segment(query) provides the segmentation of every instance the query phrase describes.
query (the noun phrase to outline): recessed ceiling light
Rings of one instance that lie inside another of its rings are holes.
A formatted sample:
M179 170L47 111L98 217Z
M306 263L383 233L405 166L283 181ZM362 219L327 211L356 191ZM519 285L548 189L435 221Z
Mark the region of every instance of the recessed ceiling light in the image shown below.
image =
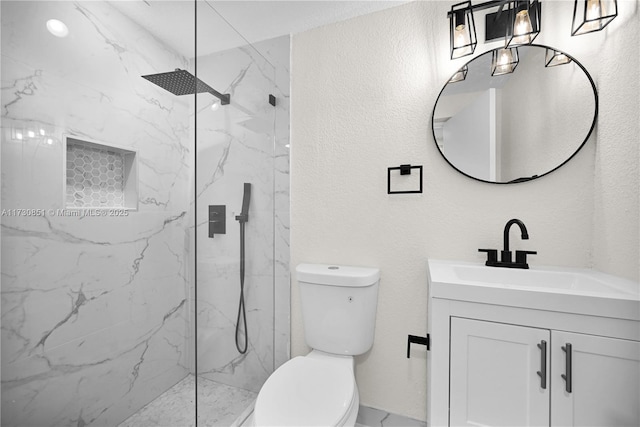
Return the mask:
M49 32L55 36L63 38L67 36L69 32L68 27L61 21L55 19L51 19L47 21L46 26Z

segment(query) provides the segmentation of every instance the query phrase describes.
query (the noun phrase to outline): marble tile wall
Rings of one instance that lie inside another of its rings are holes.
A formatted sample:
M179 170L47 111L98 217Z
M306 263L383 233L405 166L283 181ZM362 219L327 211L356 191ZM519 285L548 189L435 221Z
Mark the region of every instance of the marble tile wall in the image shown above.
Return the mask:
M208 94L198 95L197 139L198 255L197 275L198 279L198 373L209 379L256 392L273 370L289 358L289 158L288 154L289 132L289 36L256 44L198 58L198 77L217 90L231 95L231 104L212 111L209 107L215 99ZM245 298L248 332L248 352L243 355L238 352L234 343L240 291L239 258L240 244L239 225L235 218L242 206L243 186L245 182L252 183L251 205L245 234L246 246ZM208 205L226 205L226 234L208 238L206 218ZM275 108L268 103L270 93L276 96L277 104Z
M2 312L2 426L114 426L187 375L188 301L187 234L190 186L193 152L189 129L191 115L188 103L161 90L139 76L189 66L189 62L104 2L1 2L2 206ZM70 216L64 209L63 162L63 138L66 134L137 150L139 157L139 209L135 211L84 210L82 216ZM71 32L65 39L50 36L43 25L51 16L65 21Z
M285 36L257 43L253 46L275 67L275 84L273 88L276 99L275 119L274 176L274 277L274 370L290 359L290 241L289 237L290 223L290 175L289 171L290 155L290 36Z

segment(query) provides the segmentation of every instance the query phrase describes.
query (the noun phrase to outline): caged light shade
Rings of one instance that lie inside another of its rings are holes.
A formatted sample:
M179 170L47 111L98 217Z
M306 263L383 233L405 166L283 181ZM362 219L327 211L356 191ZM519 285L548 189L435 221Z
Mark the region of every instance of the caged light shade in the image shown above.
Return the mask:
M492 59L491 76L495 76L512 73L516 68L519 62L518 52L517 48L505 48L493 50Z
M468 65L465 65L460 69L450 78L449 83L453 83L465 80L468 72Z
M509 7L508 11L509 15L506 33L506 47L514 47L529 44L531 44L540 32L540 22L541 8L538 0L518 0L509 2Z
M450 36L451 58L454 59L473 54L477 43L475 25L470 1L466 1L452 6L450 20Z
M567 64L573 60L569 56L562 52L551 48L546 48L545 55L545 67L550 67Z
M574 0L574 6L571 36L579 35L601 30L607 26L617 15L617 0Z

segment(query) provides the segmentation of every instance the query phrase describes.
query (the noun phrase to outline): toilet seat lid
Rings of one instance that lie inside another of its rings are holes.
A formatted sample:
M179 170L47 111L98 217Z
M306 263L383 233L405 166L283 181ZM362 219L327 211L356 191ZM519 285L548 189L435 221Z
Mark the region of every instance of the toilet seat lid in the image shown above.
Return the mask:
M336 426L344 417L351 405L354 394L355 384L353 374L346 366L342 366L321 360L307 357L297 357L287 362L275 371L268 379L262 388L256 401L254 412L256 425L263 426L302 426L309 425Z

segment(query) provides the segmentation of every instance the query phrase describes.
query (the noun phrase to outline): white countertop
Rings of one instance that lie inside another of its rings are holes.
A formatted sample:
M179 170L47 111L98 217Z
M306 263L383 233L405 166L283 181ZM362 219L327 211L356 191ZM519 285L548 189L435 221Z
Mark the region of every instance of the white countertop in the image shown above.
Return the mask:
M482 263L428 259L429 297L544 310L599 316L640 321L640 283L603 273L596 270L564 267L531 266L530 269L516 269L486 266Z

